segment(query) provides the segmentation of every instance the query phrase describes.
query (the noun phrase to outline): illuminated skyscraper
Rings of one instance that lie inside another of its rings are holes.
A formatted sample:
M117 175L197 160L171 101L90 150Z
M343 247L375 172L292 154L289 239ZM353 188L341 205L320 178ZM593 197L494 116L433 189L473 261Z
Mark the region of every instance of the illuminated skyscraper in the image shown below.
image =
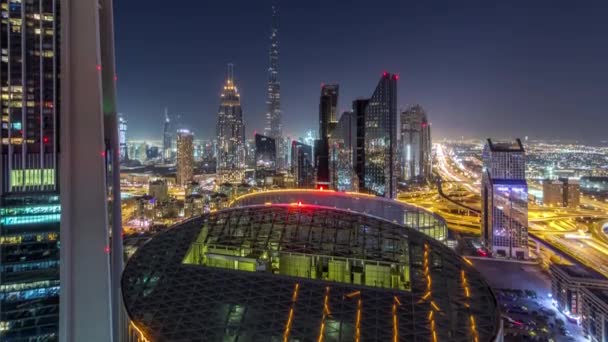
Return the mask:
M483 151L483 166L481 195L482 199L482 237L487 248L495 255L511 258L526 259L528 255L528 189L525 174L525 153L523 145L519 139L513 142L494 142L488 139Z
M401 113L401 127L400 131L401 139L400 153L401 178L405 180L427 180L431 175L431 151L432 147L431 142L431 138L430 125L428 121L426 113L422 107L418 105L414 105Z
M294 177L296 186L299 188L310 188L314 187L314 169L312 161L312 147L310 146L294 140L291 147L291 163L292 173Z
M274 171L276 170L276 144L275 140L269 137L259 134L255 134L255 159L256 169L262 169Z
M329 169L331 188L340 191L358 191L359 185L355 171L356 147L356 118L354 112L349 111L343 113L338 122L333 129L329 143Z
M118 115L119 120L118 124L119 134L119 146L120 160L121 162L127 160L128 160L128 152L126 140L127 134L127 121L122 114Z
M387 198L394 198L396 194L396 182L397 162L396 153L397 141L396 137L397 125L397 75L384 72L378 84L365 109L364 132L364 191Z
M358 182L359 182L358 187L360 191L365 191L365 118L365 114L369 100L367 99L359 99L354 101L353 100L352 108L356 125L355 151L354 166Z
M171 132L170 127L171 129L171 124L168 111L168 108L165 108L165 115L163 126L163 140L162 153L162 157L165 162L169 162L171 158L172 138Z
M315 143L314 147L315 151L316 187L326 189L330 188L329 152L329 139L336 124L336 115L339 89L339 85L335 84L322 84L319 106L319 138Z
M112 0L56 0L24 1L0 0L1 19L0 108L2 115L0 163L0 341L105 341L112 341L118 331L118 320L112 325L111 317L118 313L119 283L122 261L122 230L120 225L119 146L114 84L116 79L114 64ZM114 238L109 242L110 227ZM118 272L111 277L110 268ZM110 211L108 198L112 199Z
M339 90L339 84L322 84L319 107L319 135L321 139L329 137L331 135L333 128L337 122L337 110Z
M266 125L264 131L265 135L274 139L277 144L277 163L280 168L284 168L284 154L282 140L282 115L280 107L280 83L278 75L279 43L278 37L279 21L278 7L272 6L272 25L270 38L269 61L267 89L267 100Z
M60 75L58 34L56 28L60 27L58 12L60 3L53 1L38 1L35 6L29 3L18 1L1 0L2 13L0 42L2 53L0 73L2 124L1 130L0 189L0 340L49 340L58 334L60 281L59 264L60 203L59 196L59 115L60 92L58 81Z
M177 132L177 160L176 167L177 171L176 176L177 185L184 186L193 180L194 160L193 134L188 130L182 129Z
M218 144L217 147L218 173L222 174L244 169L245 167L245 131L243 115L238 90L234 81L233 64L228 64L227 78L221 94L221 100L218 112L217 133Z

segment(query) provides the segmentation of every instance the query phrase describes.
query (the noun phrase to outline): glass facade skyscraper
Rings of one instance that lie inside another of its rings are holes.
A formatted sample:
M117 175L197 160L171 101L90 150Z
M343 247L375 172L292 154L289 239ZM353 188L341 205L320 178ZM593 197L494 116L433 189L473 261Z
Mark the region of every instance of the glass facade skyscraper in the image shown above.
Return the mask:
M118 115L119 122L118 120L119 138L119 145L120 161L124 161L128 159L127 136L127 121L125 117L121 114Z
M277 166L277 162L276 141L272 138L259 134L255 134L255 162L256 178L263 183L266 177L275 175Z
M494 142L488 139L483 151L482 196L482 235L486 248L495 255L511 258L528 259L528 189L525 174L525 151L519 138L513 142Z
M315 143L314 149L316 176L316 186L320 188L330 189L329 151L330 147L329 139L336 124L336 116L339 88L338 84L322 84L319 106L319 138Z
M243 113L238 90L234 81L233 68L232 64L229 64L227 78L221 94L221 103L218 111L217 134L218 143L217 148L218 149L217 158L218 162L217 166L219 174L227 174L231 172L241 170L245 168L245 131Z
M312 147L310 146L294 140L291 147L291 163L292 173L295 179L295 185L299 188L310 188L314 187L314 169L312 161Z
M364 191L387 198L394 198L396 194L396 177L397 163L396 155L397 141L396 137L397 125L397 85L398 75L384 72L378 84L365 109L364 126Z
M193 177L194 161L193 134L189 130L182 129L177 132L177 173L176 178L177 182L180 186L184 186L188 183L192 181Z
M273 139L276 144L277 163L279 168L285 167L285 154L282 133L282 120L280 88L280 83L278 75L279 57L279 41L278 37L279 23L279 15L277 6L272 6L272 23L270 39L268 76L266 104L267 105L266 120L266 124L264 130L264 135Z
M1 97L0 108L2 115L1 135L0 182L0 340L51 340L57 338L59 307L59 249L60 213L58 171L59 137L58 125L59 91L59 2L47 0L34 2L1 0L0 45L1 49L0 76Z
M400 131L401 137L400 155L401 163L401 178L405 180L427 180L431 175L431 148L432 150L430 126L425 110L420 105L414 105L401 113Z
M163 127L163 139L162 154L162 158L165 162L169 162L171 158L172 139L171 130L171 122L169 116L168 110L166 107L165 109Z

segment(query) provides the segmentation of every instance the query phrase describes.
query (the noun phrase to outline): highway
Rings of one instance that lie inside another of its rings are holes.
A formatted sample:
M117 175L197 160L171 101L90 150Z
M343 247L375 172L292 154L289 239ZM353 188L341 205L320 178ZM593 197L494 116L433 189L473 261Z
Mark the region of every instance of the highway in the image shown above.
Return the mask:
M533 201L529 201L529 230L530 234L575 259L581 263L603 274L608 277L608 238L601 227L608 222L608 204L585 196L581 196L581 208L555 208L538 205ZM479 215L465 208L481 208L480 197L480 184L481 176L454 160L449 146L442 144L436 144L436 162L433 168L443 181L443 191L454 203L441 197L436 189L430 189L425 193L417 193L413 195L401 194L399 200L426 208L443 216L446 220L450 229L467 233L480 234L480 222ZM540 185L529 181L529 188L539 189ZM460 201L465 206L457 206ZM571 238L580 236L585 238Z

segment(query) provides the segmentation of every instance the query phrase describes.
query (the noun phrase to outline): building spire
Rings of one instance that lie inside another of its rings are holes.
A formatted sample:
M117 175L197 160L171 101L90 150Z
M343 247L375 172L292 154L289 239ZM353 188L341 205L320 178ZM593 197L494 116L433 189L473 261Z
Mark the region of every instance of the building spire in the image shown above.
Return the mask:
M227 66L227 83L233 83L234 81L234 67L233 63L228 63Z
M275 4L272 8L272 25L270 38L269 59L267 94L267 109L266 118L265 135L269 136L276 139L282 137L282 129L280 103L280 84L278 74L279 44L278 35L279 21L278 8Z

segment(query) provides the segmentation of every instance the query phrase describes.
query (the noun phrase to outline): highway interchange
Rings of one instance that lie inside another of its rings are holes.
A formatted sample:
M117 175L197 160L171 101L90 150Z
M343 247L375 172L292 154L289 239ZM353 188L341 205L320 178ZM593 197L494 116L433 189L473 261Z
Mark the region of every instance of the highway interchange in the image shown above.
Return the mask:
M531 246L536 246L537 241L549 246L608 277L608 239L602 228L608 220L608 203L581 195L581 205L577 208L564 208L548 207L538 204L532 199L529 203L529 231L531 238ZM472 210L466 210L464 206L480 211L480 175L457 161L457 157L447 144L437 144L434 171L442 180L442 191L450 200L440 195L436 186L424 190L401 193L398 200L426 208L443 216L446 220L450 229L457 232L479 235L481 231L479 214ZM529 181L529 189L540 189L541 185ZM454 203L464 204L463 207Z

